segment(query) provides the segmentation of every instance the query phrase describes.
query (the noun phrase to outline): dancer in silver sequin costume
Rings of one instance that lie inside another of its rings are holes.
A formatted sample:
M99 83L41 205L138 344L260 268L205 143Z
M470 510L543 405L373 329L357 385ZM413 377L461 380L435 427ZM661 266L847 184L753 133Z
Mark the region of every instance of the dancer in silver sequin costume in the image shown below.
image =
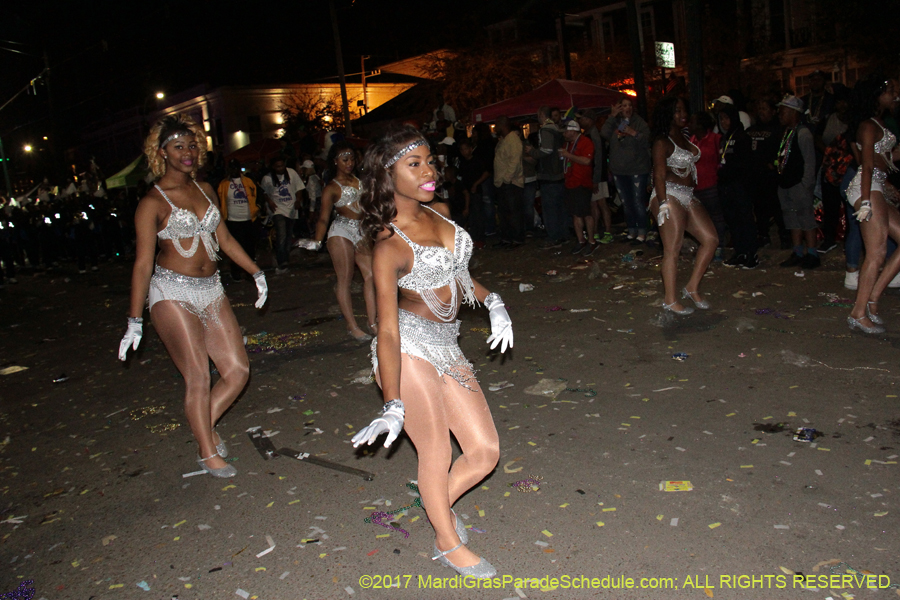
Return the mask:
M700 150L686 138L682 131L687 123L688 114L684 101L676 97L669 97L660 101L655 109L653 123L654 142L652 147L653 169L653 194L650 201L651 210L657 217L663 250L661 269L665 297L662 305L664 310L680 315L690 314L695 309L684 305L678 300L677 267L685 232L691 233L700 243L691 277L681 292L681 298L691 300L697 308L708 309L710 305L699 292L699 285L715 253L718 237L714 226L706 210L692 194L697 182L696 163L700 156Z
M878 304L883 291L900 270L900 252L895 251L885 262L888 237L900 243L900 212L885 201L884 188L888 173L898 170L894 163L900 156L895 136L883 123L900 101L900 86L896 80L873 76L857 83L853 91L850 121L847 132L855 158L860 166L846 193L846 198L860 224L860 229L865 246L865 258L860 270L856 301L848 319L849 327L870 334L879 334L885 331L883 318L879 316Z
M249 376L249 362L239 326L221 284L216 261L220 250L242 268L254 275L259 295L257 308L262 307L268 295L264 274L229 233L212 198L216 195L209 183L197 183L195 177L206 153L206 134L188 117L175 115L164 118L153 127L145 143L145 153L158 182L140 202L135 215L136 251L127 331L120 344L119 358L125 361L129 347L136 350L141 340L143 306L148 303L156 331L185 380L185 410L190 426L199 446L198 462L203 469L217 477L233 477L237 470L223 462L228 450L214 429L215 424L244 388ZM210 388L209 359L219 371L220 379ZM154 256L158 240L160 250L154 269Z
M348 141L334 143L329 152L328 161L334 177L324 189L320 216L313 239L302 239L295 242L295 246L315 251L320 249L327 230L327 247L338 278L334 289L340 309L346 323L348 335L358 341L363 342L370 340L372 336L360 329L354 316L351 295L351 285L356 267L363 276L363 290L368 320L368 328L372 335L376 333L376 315L374 282L372 276L372 257L369 249L359 243L362 237L360 229L359 187L360 183L355 175L356 163L354 148ZM334 207L334 220L328 225Z
M498 294L491 293L470 277L468 266L474 245L467 232L425 205L433 199L439 176L428 144L415 129L408 127L392 132L368 150L364 163L362 206L364 240L374 241L373 263L379 320L378 334L373 346L376 375L385 403L382 415L353 437L354 444L372 443L382 433L389 434L384 446L389 446L404 427L418 454L418 485L427 514L436 534L433 559L465 576L488 577L496 573L492 565L466 548L467 530L450 506L494 469L499 457L499 440L487 402L470 365L456 343L459 332L458 309L463 302L475 307L479 302L488 307L492 333L487 342L503 351L513 343L511 321ZM451 433L459 443L463 454L452 462Z

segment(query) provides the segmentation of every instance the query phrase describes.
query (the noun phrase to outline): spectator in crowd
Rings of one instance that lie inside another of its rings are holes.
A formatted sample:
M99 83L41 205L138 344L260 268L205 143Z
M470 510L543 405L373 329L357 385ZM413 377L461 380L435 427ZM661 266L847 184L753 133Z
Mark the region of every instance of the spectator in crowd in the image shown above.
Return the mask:
M760 99L756 106L756 122L747 132L751 139L751 173L749 189L754 205L757 228L758 246L764 248L771 244L770 231L773 222L777 225L782 250L790 248L790 236L785 227L778 196L778 174L776 168L776 161L782 136L782 129L777 116L778 109L776 100L768 96Z
M524 179L522 161L523 143L519 133L511 124L507 116L500 116L495 123L500 140L495 149L493 181L497 191L500 225L500 240L497 246L518 246L524 243Z
M574 228L578 243L572 250L573 255L582 254L586 256L593 254L598 244L594 241L595 223L591 213L591 196L593 188L593 172L594 146L591 140L583 136L578 121L573 119L568 122L564 136L567 144L558 152L564 160L566 204L568 211L572 215Z
M272 172L262 178L261 186L266 195L268 205L273 214L276 233L276 246L277 274L287 273L294 222L298 215L298 211L302 206L302 197L301 193L305 188L299 174L293 169L286 166L285 157L279 156L274 159L271 164Z
M496 234L496 212L494 204L496 188L493 183L493 176L494 155L496 143L489 125L485 123L478 123L473 128L473 133L476 140L475 153L482 165L490 171L491 176L482 182L481 194L482 198L481 211L484 217L482 221L485 236L492 236Z
M538 133L532 133L528 138L524 140L523 159L523 169L524 185L523 189L525 220L525 237L533 237L538 227L539 218L536 213L535 204L538 189L537 174L537 159L533 157L535 148L539 146Z
M460 161L459 176L463 191L463 198L462 217L467 220L467 227L471 234L475 248L483 248L485 241L484 221L485 217L482 199L482 184L490 178L490 171L483 162L480 156L475 153L475 147L472 140L467 139L459 142Z
M256 238L254 226L258 213L256 185L249 178L242 175L240 160L232 159L228 162L227 177L221 180L217 189L222 215L226 222L226 226L232 236L239 244L251 261L256 261ZM244 273L251 282L254 278L235 262L231 261L231 276L234 281L239 281Z
M717 116L724 106L728 105L735 106L735 103L732 97L728 95L722 95L713 101L713 113ZM750 128L752 124L752 121L749 114L743 110L739 110L738 107L735 107L738 112L740 122L744 125L745 130ZM717 123L715 130L718 134L722 132Z
M597 230L595 237L600 243L607 244L613 241L611 212L606 200L609 196L608 177L606 162L605 142L596 126L597 120L596 112L592 110L584 110L579 117L579 123L583 130L585 136L589 138L594 145L593 186L591 200L591 215ZM602 217L604 232L602 238L599 234L599 225Z
M779 104L779 119L784 131L777 158L778 184L778 194L786 227L791 231L793 251L789 257L781 263L782 267L800 266L805 269L817 268L821 263L817 250L816 239L817 226L814 214L815 160L814 138L809 128L802 123L804 104L797 96L788 95Z
M830 116L836 109L836 97L826 89L826 80L825 73L821 70L816 70L808 76L810 92L802 97L803 104L806 108L805 112L809 125L815 136L820 138Z
M532 155L537 161L537 177L539 184L543 219L548 238L544 248L557 248L562 246L568 236L567 231L569 219L564 200L565 191L563 163L559 152L564 142L563 137L550 115L555 110L547 106L543 106L538 109L537 117L540 127L538 133L539 145L533 149Z
M563 130L562 119L562 113L560 109L556 107L551 107L550 109L549 116L551 120L557 128L561 131Z
M645 242L648 227L647 210L651 166L650 153L650 129L646 122L638 115L634 113L634 106L631 98L625 98L612 106L610 115L601 129L601 136L609 142L609 169L614 175L616 187L622 199L625 211L627 230L627 240L636 245Z
M305 158L301 164L300 175L305 187L309 205L306 218L307 224L307 231L314 236L314 231L315 223L318 219L318 213L320 209L321 199L323 188L322 180L316 172L315 163L309 158Z
M753 205L748 191L751 163L751 141L739 119L737 108L732 105L724 104L719 112L718 117L719 128L722 133L718 155L721 159L718 174L718 193L728 227L731 231L734 254L724 264L731 267L739 267L745 269L755 269L759 264L757 253L757 232L753 212Z
M715 227L719 242L713 259L721 262L726 236L726 228L725 219L718 193L718 171L720 164L719 148L721 136L713 130L717 128L714 117L708 112L700 111L692 116L690 124L691 136L690 141L701 150L700 157L696 164L697 176L697 184L694 190L694 195L706 210Z
M835 109L824 125L820 139L823 146L823 156L821 190L823 207L822 230L823 240L818 249L820 254L826 253L836 247L837 230L843 208L840 190L840 183L846 171L846 160L853 160L845 138L849 116L849 93L842 86L840 96L835 96Z

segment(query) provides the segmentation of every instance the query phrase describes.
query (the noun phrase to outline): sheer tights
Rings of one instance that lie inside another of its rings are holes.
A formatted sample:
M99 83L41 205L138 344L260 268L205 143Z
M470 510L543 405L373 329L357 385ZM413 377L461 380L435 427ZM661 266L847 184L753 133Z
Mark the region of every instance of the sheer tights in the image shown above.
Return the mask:
M369 325L374 325L376 321L376 310L374 282L372 271L372 258L370 254L357 250L348 239L337 236L328 237L326 245L334 266L337 277L335 292L341 312L347 324L348 331L352 332L359 329L353 311L350 288L354 274L354 265L358 267L363 277L363 289L367 316Z
M424 360L413 358L404 353L401 357L401 394L405 407L405 429L418 454L418 485L427 516L435 530L437 548L443 551L455 547L459 542L450 508L465 493L492 472L499 459L499 438L485 396L476 382L471 382L476 391L470 391L448 376L440 376L432 364ZM462 567L476 565L480 558L464 546L445 556L455 565ZM451 432L459 443L462 453L456 460L452 460Z
M676 303L674 307L678 308L677 265L686 231L697 239L700 245L696 253L694 268L685 289L691 292L698 292L700 283L714 255L719 241L714 225L707 212L699 202L694 202L690 210L686 210L676 199L670 199L667 205L670 209L670 216L663 225L658 228L663 247L663 259L661 265L661 273L664 286L665 300L666 304ZM658 199L654 198L650 207L655 215L658 211ZM694 298L702 301L702 296L698 293L693 293Z
M221 326L211 322L210 327L204 327L199 318L189 312L176 302L167 300L155 303L150 311L155 329L185 381L185 412L193 434L199 445L200 457L216 456L205 463L211 468L223 468L226 463L217 455L212 430L218 420L234 401L244 388L249 378L249 360L243 343L240 329L227 298L223 296L217 309ZM221 378L210 388L209 358L213 361Z
M873 314L879 313L876 305L887 286L900 270L900 252L895 251L886 262L887 238L891 238L900 244L900 212L886 203L882 192L872 191L870 196L872 203L872 215L869 221L859 223L865 247L865 256L860 272L857 296L851 316L855 318L869 320L866 316L866 303L872 302L870 309ZM859 200L854 208L858 210ZM884 268L878 273L883 264Z

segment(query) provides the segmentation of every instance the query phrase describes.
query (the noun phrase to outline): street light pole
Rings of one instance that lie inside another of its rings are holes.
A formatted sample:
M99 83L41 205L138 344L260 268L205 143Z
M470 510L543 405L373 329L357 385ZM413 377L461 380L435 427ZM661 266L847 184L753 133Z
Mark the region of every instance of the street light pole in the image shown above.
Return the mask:
M11 197L12 193L12 189L9 176L8 170L8 166L2 142L2 138L0 138L0 161L3 165L3 171L5 182L7 197Z
M335 44L335 52L340 84L342 100L342 110L345 127L345 134L352 137L352 128L350 120L346 80L343 62L341 44L336 10L334 0L329 0L329 5Z

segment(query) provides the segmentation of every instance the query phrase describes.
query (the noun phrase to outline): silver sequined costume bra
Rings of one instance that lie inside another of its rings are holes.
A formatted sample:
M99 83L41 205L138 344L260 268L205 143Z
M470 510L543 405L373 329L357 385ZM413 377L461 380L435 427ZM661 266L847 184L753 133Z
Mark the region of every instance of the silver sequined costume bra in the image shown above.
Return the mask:
M413 265L410 272L399 279L398 284L400 288L417 292L434 315L442 321L449 322L455 320L458 302L458 291L462 291L463 301L474 307L477 303L474 293L474 285L468 270L468 265L473 249L472 239L467 232L432 209L431 210L442 219L452 224L455 230L454 247L452 251L442 246L422 246L412 241L394 224L393 229L412 249L414 257ZM451 298L449 303L442 302L434 290L450 286Z
M171 207L171 212L165 228L156 234L160 240L171 240L177 252L184 258L191 258L196 252L200 241L202 240L207 254L211 261L220 260L216 253L220 249L215 234L221 219L219 211L210 199L195 181L194 183L208 201L209 206L202 219L198 219L197 215L191 211L175 206L165 193L158 185L154 186ZM181 244L180 240L192 238L192 246L186 250Z
M347 186L343 185L335 179L334 181L341 189L341 195L338 201L334 205L335 208L348 207L353 213L360 213L361 211L358 203L360 192L359 187ZM359 185L359 181L357 178L357 185Z
M696 164L700 158L701 152L699 148L690 141L687 142L697 150L696 155L690 150L682 148L669 137L668 139L673 143L674 149L671 155L666 158L666 164L678 177L685 178L691 175L695 184L697 183L697 177Z
M896 144L896 136L889 130L880 124L875 118L870 119L877 124L882 129L883 135L881 139L874 144L875 153L881 155L891 171L897 170L893 163L891 156L891 152ZM857 150L862 151L861 143L856 142Z

